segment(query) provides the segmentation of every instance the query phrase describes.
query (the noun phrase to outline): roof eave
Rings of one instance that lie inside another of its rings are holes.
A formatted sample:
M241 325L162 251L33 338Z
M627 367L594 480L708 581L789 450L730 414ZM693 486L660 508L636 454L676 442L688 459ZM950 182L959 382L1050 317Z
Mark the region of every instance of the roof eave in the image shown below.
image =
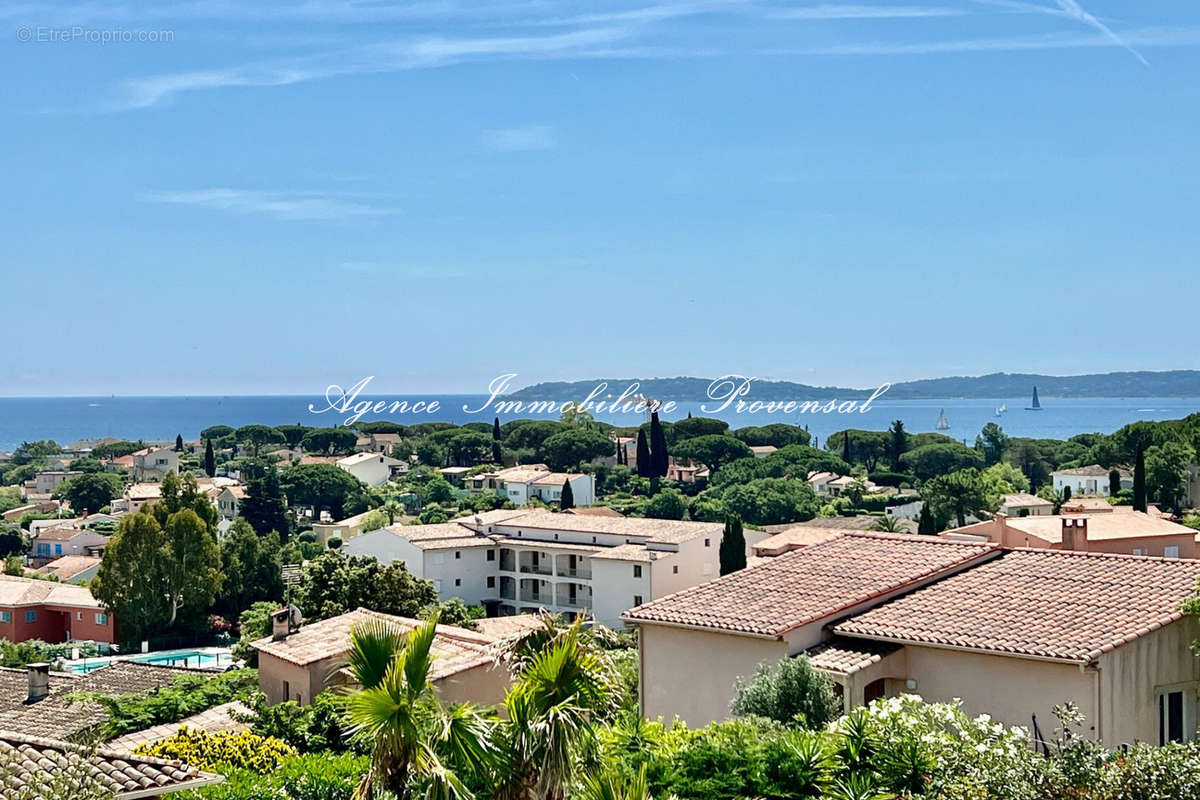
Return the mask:
M1090 656L1083 658L1059 657L1019 653L980 647L970 647L925 641L900 637L892 637L835 629L837 635L854 638L896 644L903 646L916 646L970 653L990 655L1054 663L1076 665L1085 665L1095 660Z

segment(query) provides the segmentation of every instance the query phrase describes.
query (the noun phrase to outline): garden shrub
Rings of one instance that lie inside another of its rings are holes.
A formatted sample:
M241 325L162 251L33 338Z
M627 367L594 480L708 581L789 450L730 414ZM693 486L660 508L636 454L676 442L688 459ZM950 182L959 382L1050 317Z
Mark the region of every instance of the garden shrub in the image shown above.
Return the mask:
M262 775L246 770L227 768L220 770L226 779L224 783L171 796L180 800L351 800L357 785L369 765L366 756L320 753L286 759L270 774Z
M137 754L182 761L200 770L211 770L220 765L262 773L273 771L283 760L299 755L295 748L278 739L261 736L250 731L222 731L214 733L185 727L172 737L153 743L144 744L135 749Z
M840 713L841 705L834 693L832 682L814 667L805 655L794 657L785 657L775 664L760 664L754 677L748 684L739 682L731 708L733 714L739 716L759 716L787 724L798 724L811 728L821 728Z

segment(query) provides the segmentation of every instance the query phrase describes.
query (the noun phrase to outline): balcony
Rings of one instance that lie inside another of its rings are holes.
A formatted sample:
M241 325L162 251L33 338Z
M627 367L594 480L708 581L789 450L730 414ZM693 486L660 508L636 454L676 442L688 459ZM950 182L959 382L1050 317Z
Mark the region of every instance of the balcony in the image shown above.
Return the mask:
M516 596L516 588L517 581L513 578L501 575L499 585L499 596L504 599L514 600Z
M501 548L499 552L500 553L499 562L499 568L501 571L516 572L516 555L514 550L507 548Z
M518 572L529 574L548 575L553 575L553 558L548 554L537 551L518 552Z
M541 603L547 605L552 605L554 600L554 593L553 586L550 582L534 579L521 579L519 599L523 602Z
M592 604L592 589L588 586L574 583L564 582L557 584L556 591L557 605L566 608L590 608Z
M572 555L558 555L556 559L556 575L562 577L571 577L585 579L591 579L591 568L590 561L586 556Z

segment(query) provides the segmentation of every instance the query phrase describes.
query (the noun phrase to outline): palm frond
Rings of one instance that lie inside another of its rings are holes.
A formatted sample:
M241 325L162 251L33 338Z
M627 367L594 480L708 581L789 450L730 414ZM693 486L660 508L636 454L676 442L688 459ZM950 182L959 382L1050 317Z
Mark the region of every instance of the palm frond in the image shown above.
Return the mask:
M357 683L367 689L378 687L391 663L405 648L406 634L397 626L381 619L367 619L352 626L350 633L350 646L347 658L347 664Z

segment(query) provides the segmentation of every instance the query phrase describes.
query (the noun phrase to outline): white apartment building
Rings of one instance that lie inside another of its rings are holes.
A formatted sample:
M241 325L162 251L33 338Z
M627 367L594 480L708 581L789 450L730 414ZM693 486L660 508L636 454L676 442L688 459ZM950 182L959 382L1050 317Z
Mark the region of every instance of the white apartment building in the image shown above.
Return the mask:
M719 577L719 548L723 524L575 515L538 511L501 510L438 525L394 526L365 534L346 543L342 549L347 555L370 555L386 562L403 561L412 574L433 581L442 601L456 596L467 603L491 606L502 616L545 609L570 616L588 612L606 626L622 627L621 615L630 608ZM766 534L746 530L747 551Z
M1109 496L1110 483L1109 478L1110 470L1099 465L1090 465L1081 467L1058 470L1052 473L1052 484L1055 491L1062 492L1066 487L1070 487L1073 496L1090 495L1105 497ZM1132 473L1125 469L1118 469L1120 476L1120 485L1122 489L1133 489Z
M585 474L553 472L544 463L518 466L464 478L464 485L472 493L497 492L515 505L526 505L533 496L548 504L560 502L564 485L570 482L575 506L586 507L595 503L595 480L593 475Z

